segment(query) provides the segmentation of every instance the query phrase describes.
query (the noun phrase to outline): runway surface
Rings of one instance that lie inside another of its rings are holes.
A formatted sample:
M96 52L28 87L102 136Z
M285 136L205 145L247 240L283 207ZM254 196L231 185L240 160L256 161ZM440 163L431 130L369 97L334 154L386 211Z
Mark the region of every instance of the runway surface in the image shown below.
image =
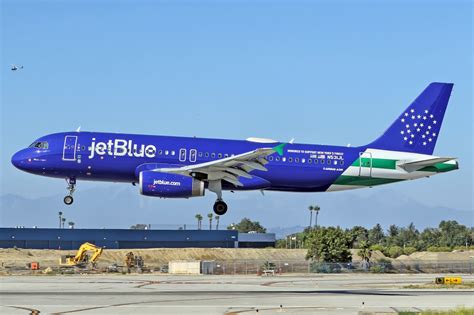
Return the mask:
M474 290L439 289L421 290L405 289L408 284L424 284L432 281L438 275L386 275L366 274L309 275L265 277L249 276L180 276L158 275L110 275L27 276L4 276L0 278L0 314L132 314L268 314L280 313L293 314L357 314L361 311L393 313L400 311L417 311L427 309L451 309L459 306L474 307ZM474 280L471 275L463 275L464 280Z

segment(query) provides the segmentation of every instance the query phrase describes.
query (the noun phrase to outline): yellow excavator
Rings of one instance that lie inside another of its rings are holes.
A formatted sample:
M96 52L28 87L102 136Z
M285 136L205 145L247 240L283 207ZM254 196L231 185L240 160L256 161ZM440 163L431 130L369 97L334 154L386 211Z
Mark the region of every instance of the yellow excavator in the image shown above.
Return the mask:
M91 243L87 242L82 244L75 255L65 255L61 256L60 261L60 266L79 267L86 267L90 263L94 269L96 267L96 263L103 251L103 248L97 246ZM92 255L89 254L92 253Z

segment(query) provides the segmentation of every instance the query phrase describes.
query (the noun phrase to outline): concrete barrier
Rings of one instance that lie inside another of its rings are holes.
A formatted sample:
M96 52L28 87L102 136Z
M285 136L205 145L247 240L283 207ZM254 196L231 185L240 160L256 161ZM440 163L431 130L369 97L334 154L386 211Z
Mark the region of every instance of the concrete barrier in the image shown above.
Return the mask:
M201 261L170 261L169 264L169 274L201 274Z

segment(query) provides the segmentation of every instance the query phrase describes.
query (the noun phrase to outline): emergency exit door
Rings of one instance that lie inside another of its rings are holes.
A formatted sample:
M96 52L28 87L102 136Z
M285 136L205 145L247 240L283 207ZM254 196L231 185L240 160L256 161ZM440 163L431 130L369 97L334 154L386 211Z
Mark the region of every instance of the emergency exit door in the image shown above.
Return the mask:
M360 152L359 155L359 176L367 177L371 177L372 175L372 154L369 152Z

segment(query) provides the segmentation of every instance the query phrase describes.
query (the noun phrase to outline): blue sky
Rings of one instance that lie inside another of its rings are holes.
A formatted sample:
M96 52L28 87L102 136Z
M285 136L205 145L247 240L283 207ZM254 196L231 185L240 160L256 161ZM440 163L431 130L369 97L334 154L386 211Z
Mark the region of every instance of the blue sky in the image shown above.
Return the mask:
M360 145L371 141L381 134L412 100L432 81L454 82L455 86L434 154L458 157L462 166L460 171L393 186L395 190L426 204L446 206L468 210L473 209L472 108L472 1L462 1L147 1L3 1L1 9L1 153L1 193L29 197L50 196L66 190L63 181L34 176L15 170L10 163L11 155L41 135L75 129L79 126L84 130L212 137L242 139L251 136L266 137L284 141L294 137L297 142L347 145ZM80 183L79 190L112 183ZM25 65L23 71L11 72L8 66L14 63Z

